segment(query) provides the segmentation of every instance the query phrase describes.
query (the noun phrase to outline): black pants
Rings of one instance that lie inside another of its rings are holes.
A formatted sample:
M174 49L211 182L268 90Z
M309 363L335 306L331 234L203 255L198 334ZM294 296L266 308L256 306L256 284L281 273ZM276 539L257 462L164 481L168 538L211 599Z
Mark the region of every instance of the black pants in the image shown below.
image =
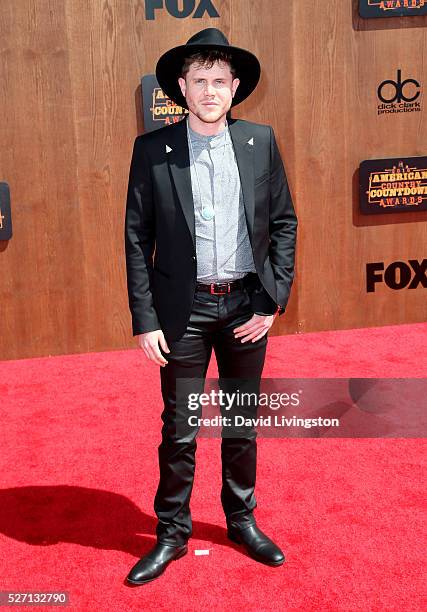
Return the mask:
M159 454L160 479L153 507L159 520L156 530L158 541L177 546L186 542L193 532L190 508L190 499L194 481L196 441L195 436L190 439L177 435L177 406L176 380L190 378L205 379L213 347L215 351L220 379L251 379L259 384L264 364L267 341L267 335L253 343L249 340L244 343L234 337L233 330L247 321L253 315L247 288L242 288L225 295L212 295L197 290L187 330L182 338L169 344L170 353L164 353L169 364L160 369L162 394L164 403L162 415L162 440L158 450ZM255 494L257 447L255 432L246 438L221 437L222 478L221 503L229 526L243 526L254 523L252 512L256 505Z

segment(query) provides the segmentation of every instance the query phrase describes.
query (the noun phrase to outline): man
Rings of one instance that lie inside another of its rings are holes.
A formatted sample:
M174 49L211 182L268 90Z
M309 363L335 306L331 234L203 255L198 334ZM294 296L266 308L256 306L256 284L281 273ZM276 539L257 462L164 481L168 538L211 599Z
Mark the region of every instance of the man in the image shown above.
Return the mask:
M230 45L223 33L212 27L193 35L188 42L165 53L157 63L156 73L159 84L170 98L190 112L184 120L136 138L130 170L125 233L128 288L133 334L147 357L160 366L162 395L164 401L162 439L159 449L160 480L154 503L158 519L156 545L132 569L126 579L133 584L144 584L160 576L171 561L185 555L192 527L189 503L193 484L196 443L195 436L182 436L178 430L177 380L204 380L213 348L216 354L220 379L250 379L259 384L264 363L268 332L276 315L285 311L294 274L294 258L297 222L283 165L271 126L227 118L230 108L244 100L256 88L260 75L260 64L252 53ZM272 566L282 565L284 554L258 527L255 520L256 435L250 430L246 437L223 436L221 441L222 475L221 500L226 519L228 538L240 544L256 560Z

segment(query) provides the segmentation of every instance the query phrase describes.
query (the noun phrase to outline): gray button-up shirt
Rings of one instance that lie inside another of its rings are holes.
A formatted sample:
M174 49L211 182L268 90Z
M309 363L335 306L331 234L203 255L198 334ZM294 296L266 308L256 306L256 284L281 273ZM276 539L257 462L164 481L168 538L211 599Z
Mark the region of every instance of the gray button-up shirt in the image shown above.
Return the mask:
M197 281L206 283L230 281L241 278L249 272L256 272L248 234L239 174L228 126L221 133L211 136L205 136L194 131L190 126L187 117L189 156L192 188L195 211L196 248L197 260ZM202 202L205 209L213 207L215 213L213 219L207 220L202 217ZM192 148L194 152L194 161L193 161Z

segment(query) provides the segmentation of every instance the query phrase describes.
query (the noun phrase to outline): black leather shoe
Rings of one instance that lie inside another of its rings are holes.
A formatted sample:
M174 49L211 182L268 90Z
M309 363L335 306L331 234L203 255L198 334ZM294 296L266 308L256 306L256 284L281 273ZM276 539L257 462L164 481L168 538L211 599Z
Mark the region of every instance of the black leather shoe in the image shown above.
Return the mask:
M255 524L241 530L233 527L228 527L227 535L230 540L239 544L243 545L249 555L256 560L270 566L279 566L283 564L285 560L284 554L276 544L269 538Z
M151 550L134 565L127 577L127 581L136 585L141 585L151 581L159 577L166 569L169 563L173 560L177 560L183 556L188 552L188 548L186 544L178 547L157 543Z

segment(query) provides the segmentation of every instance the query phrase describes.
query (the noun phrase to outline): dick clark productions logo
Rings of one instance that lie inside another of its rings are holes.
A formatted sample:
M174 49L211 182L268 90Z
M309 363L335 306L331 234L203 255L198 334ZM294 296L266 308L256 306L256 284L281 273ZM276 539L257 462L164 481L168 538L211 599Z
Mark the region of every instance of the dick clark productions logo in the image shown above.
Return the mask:
M421 103L416 101L419 97L421 93L421 86L420 82L413 78L407 78L402 81L402 70L398 68L396 80L390 79L386 79L379 84L377 91L377 95L382 104L378 104L378 115L382 114L421 111Z
M412 97L404 95L404 89L405 85L409 84L413 84L418 88L420 87L420 83L414 79L410 78L405 79L402 83L401 73L401 69L397 69L397 81L389 79L384 81L379 85L378 92L378 96L382 102L386 103L399 102L399 103L403 101L408 102L412 102L418 98L421 92L417 91ZM383 94L383 89L385 85L391 85L394 90L394 95L390 98L386 98Z

